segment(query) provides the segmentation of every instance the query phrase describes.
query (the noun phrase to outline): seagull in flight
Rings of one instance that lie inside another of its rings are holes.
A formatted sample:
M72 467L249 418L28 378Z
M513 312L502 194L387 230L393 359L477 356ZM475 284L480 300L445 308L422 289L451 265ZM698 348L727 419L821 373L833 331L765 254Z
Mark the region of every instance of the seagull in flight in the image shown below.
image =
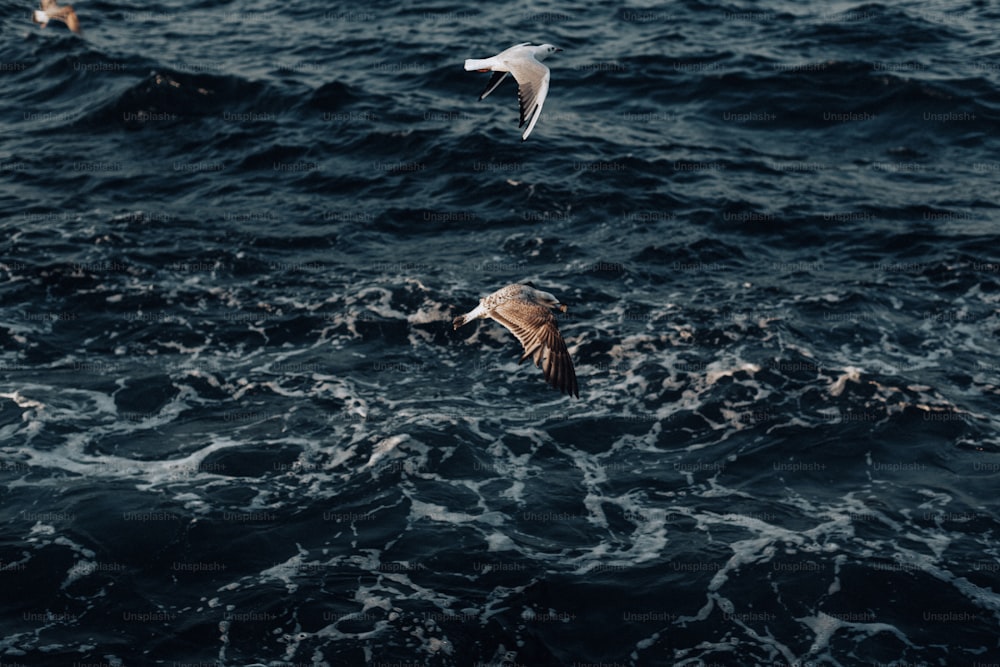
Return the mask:
M522 344L524 352L518 363L522 363L531 356L536 366L542 369L547 382L561 392L579 398L578 385L574 367L565 343L556 325L556 319L551 309L556 308L565 313L568 307L551 294L534 288L531 282L510 284L483 298L473 310L454 319L454 330L475 319L491 318L510 330Z
M59 6L55 0L41 0L40 9L34 10L32 17L33 22L40 24L42 28L46 27L49 21L53 19L64 22L73 33L81 34L80 25L78 17L71 5Z
M550 44L535 45L525 42L511 47L494 56L483 59L467 59L464 65L465 71L494 72L479 99L483 99L496 89L508 74L512 74L518 85L518 95L520 107L520 128L529 123L522 136L522 141L526 140L537 122L549 89L550 70L540 62L561 49Z

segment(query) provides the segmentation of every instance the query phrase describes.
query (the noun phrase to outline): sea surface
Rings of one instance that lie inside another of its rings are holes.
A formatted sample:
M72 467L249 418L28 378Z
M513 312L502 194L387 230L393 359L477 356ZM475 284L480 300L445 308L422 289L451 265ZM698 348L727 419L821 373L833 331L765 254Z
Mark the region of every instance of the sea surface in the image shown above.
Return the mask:
M83 35L30 23L31 1L0 0L0 666L449 666L462 667L1000 665L1000 9L995 1L901 2L334 2L74 1ZM529 279L570 306L558 319L581 381L579 400L549 388L510 333L488 319L454 331L451 319L500 286ZM552 43L550 95L529 140L521 142L514 81L478 101L488 77L462 65L521 42Z

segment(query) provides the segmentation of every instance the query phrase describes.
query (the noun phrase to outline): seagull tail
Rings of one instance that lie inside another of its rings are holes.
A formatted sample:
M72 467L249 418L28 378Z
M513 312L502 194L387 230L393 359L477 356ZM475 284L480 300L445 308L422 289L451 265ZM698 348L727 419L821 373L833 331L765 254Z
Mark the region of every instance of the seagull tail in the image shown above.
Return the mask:
M489 59L469 59L465 60L464 69L467 71L490 70L493 64L492 59L488 58Z
M455 317L453 321L455 330L467 323L486 315L486 311L481 303L472 310L462 315Z

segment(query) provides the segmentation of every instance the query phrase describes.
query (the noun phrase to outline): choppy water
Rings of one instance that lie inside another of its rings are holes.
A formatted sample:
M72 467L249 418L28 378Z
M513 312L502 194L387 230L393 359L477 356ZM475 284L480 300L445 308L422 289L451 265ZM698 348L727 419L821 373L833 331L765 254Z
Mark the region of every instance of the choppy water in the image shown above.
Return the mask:
M14 664L191 665L974 665L1000 662L1000 549L997 538L1000 251L1000 59L993 2L804 5L799 3L535 4L112 3L78 1L83 37L29 23L30 4L2 3L0 134L0 483L0 663ZM452 331L450 319L502 284L528 278L572 306L559 320L580 376L581 400L560 397L531 366L517 366L518 342L492 321ZM555 43L551 92L530 140L521 144L513 82L478 102L485 75L463 72L462 61L527 41Z

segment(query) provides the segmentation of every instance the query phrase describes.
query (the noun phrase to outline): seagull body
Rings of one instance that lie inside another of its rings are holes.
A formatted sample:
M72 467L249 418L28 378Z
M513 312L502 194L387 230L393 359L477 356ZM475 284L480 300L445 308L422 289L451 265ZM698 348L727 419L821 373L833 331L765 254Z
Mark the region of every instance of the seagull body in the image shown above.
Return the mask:
M492 57L483 59L466 59L464 67L466 71L494 72L479 99L481 100L495 90L508 74L512 74L518 85L518 94L520 109L520 128L529 123L522 136L522 141L526 140L537 122L548 92L550 79L550 70L540 62L553 53L562 50L550 44L545 44L538 46L525 42L511 47Z
M562 313L568 308L551 294L534 288L530 283L515 283L504 287L481 299L478 305L471 311L454 319L454 330L475 319L492 318L516 335L525 350L518 363L522 363L531 356L536 366L542 369L547 382L564 393L579 398L576 374L564 340L558 330L552 308L559 308Z
M57 5L56 0L41 0L40 9L34 10L32 17L33 22L40 24L44 29L50 20L58 20L66 23L71 31L78 34L80 33L80 27L79 20L72 6L68 5L61 6Z

